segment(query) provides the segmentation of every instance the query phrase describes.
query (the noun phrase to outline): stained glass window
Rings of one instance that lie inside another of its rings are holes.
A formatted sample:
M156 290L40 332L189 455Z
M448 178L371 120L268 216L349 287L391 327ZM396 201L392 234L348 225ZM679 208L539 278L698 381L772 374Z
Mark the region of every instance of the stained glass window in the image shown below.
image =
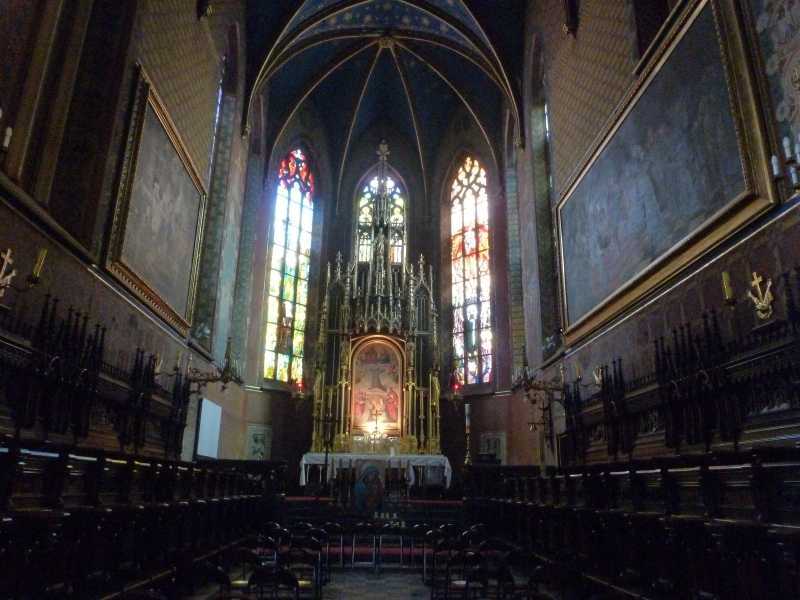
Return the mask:
M264 377L286 382L303 379L303 358L313 215L314 178L304 153L298 149L289 153L280 163L273 223L267 294L267 316L264 369Z
M372 235L372 228L375 215L376 201L381 193L378 176L374 176L363 188L358 202L357 227L357 253L359 262L367 262L371 259L373 242ZM390 177L386 177L386 192L389 202L389 238L390 260L392 264L399 264L403 262L405 250L405 196L400 186Z
M486 172L475 158L467 157L459 169L451 187L451 271L454 357L461 382L468 384L491 382L493 368L492 351L493 346L491 323L492 319L489 228L488 211L487 180Z

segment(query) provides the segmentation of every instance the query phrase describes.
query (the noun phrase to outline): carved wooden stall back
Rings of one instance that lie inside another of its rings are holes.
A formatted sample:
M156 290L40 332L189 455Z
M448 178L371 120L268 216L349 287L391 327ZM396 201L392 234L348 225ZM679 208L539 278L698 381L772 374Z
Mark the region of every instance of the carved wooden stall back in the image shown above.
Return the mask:
M560 468L477 466L470 467L467 509L471 521L484 523L499 535L519 545L531 558L531 566L539 568L540 580L587 594L603 592L622 593L632 597L663 598L710 597L730 599L796 597L800 583L800 515L797 504L800 449L765 447L745 451L680 454L649 459Z

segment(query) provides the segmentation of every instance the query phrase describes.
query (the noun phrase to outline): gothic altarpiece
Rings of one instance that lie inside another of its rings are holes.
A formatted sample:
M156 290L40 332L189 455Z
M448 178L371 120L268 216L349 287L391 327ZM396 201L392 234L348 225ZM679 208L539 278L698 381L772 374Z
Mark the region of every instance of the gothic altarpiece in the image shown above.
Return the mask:
M397 187L390 175L388 146L383 142L378 152L379 162L377 176L372 181L373 195L360 203L353 260L345 265L339 252L334 265L328 265L321 314L314 387L314 427L311 452L398 454L440 454L440 395L436 305L434 301L433 271L421 255L416 264L407 261L404 200L397 195Z

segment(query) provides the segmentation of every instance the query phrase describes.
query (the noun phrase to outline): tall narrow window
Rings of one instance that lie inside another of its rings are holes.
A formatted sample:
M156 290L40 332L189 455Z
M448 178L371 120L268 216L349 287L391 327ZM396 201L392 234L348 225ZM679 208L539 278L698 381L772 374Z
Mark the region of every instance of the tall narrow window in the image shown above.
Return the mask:
M305 326L313 216L314 179L303 151L298 149L289 153L280 163L273 224L267 303L267 316L264 373L265 378L286 382L302 379Z
M466 384L486 383L492 380L491 288L487 182L486 172L475 158L467 157L459 169L451 187L451 267L454 357L461 381Z
M224 85L227 58L223 57L215 104L215 114L213 122L212 137L210 148L207 177L210 182L213 172L213 167L216 156L217 140L219 133L221 109L223 96L223 83Z
M358 204L357 241L357 253L359 262L368 262L372 255L372 227L375 214L376 201L382 192L378 175L370 179L369 183L362 189ZM387 177L385 192L388 198L389 212L389 236L390 260L392 264L399 264L403 262L405 251L405 197L401 188L392 177Z

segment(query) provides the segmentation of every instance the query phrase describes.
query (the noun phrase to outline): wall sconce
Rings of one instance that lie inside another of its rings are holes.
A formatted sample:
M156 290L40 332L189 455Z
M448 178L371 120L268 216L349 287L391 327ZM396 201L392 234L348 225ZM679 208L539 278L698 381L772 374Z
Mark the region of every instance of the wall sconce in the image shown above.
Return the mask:
M522 370L517 375L511 387L513 391L523 389L526 399L534 411L539 405L542 413L541 421L531 421L527 423L531 432L537 431L538 427L542 427L548 447L552 450L555 448L555 435L553 419L553 403L563 404L563 398L557 398L554 394L559 393L563 395L565 385L565 375L563 362L560 369L560 382L554 381L545 381L536 377L530 369L526 359L524 360ZM539 394L531 394L531 392L542 392Z
M13 289L19 294L25 293L40 283L41 276L48 251L46 248L40 248L37 254L37 257L31 272L26 278L26 283L24 287L18 287L13 284L13 280L17 275L17 270L11 268L14 262L12 255L12 249L8 248L4 253L0 253L0 299L4 296L7 289ZM8 307L0 304L1 308L10 308Z
M728 307L733 308L737 301L734 294L731 283L730 275L728 271L723 271L721 275L722 279L723 295L724 302Z
M240 373L238 361L232 357L232 339L230 336L227 340L224 364L222 369L218 370L216 374L204 373L196 369L189 368L189 381L198 385L198 390L210 383L221 383L223 392L230 383L242 384L243 380Z

